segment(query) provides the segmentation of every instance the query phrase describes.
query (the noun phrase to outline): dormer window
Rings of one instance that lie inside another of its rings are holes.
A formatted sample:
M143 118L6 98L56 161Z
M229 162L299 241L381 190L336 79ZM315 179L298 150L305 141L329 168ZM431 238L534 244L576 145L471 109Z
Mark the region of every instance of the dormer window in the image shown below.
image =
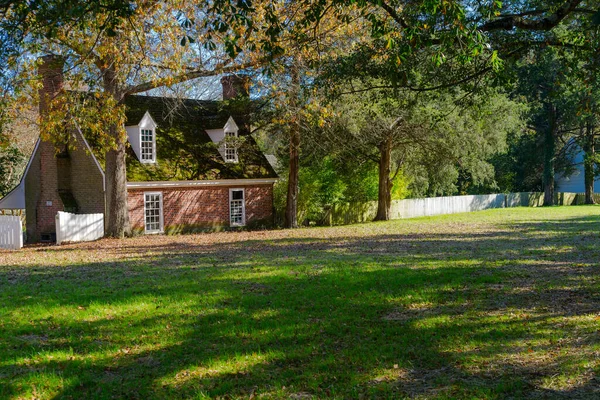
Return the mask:
M151 163L156 161L155 152L155 137L153 129L141 129L141 138L140 142L141 146L141 162Z
M237 132L225 132L225 142L224 146L225 160L227 162L231 162L235 163L238 162L238 154L237 147L234 143L230 143L234 140L231 139L237 137Z
M152 164L157 162L156 137L156 133L157 125L149 113L147 111L137 125L125 126L127 133L129 142L139 161L144 164Z
M236 138L238 138L238 134L239 128L233 118L229 117L225 125L219 129L208 129L206 132L214 143L218 145L218 150L223 159L227 163L235 163L239 162L238 152L239 142Z

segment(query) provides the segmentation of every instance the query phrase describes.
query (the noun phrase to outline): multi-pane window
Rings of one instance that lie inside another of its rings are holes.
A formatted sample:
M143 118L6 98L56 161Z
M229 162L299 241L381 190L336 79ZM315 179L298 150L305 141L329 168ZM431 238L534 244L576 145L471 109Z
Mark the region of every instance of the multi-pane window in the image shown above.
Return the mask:
M231 138L237 137L235 132L225 132L225 143L224 147L225 161L228 162L236 162L238 161L238 157L237 148L234 144L231 143Z
M145 229L146 233L156 233L162 231L162 193L158 192L156 193L145 193L144 206L145 204Z
M245 208L244 189L230 189L230 226L241 226L245 225Z
M154 149L154 131L151 129L141 129L141 162L155 162Z

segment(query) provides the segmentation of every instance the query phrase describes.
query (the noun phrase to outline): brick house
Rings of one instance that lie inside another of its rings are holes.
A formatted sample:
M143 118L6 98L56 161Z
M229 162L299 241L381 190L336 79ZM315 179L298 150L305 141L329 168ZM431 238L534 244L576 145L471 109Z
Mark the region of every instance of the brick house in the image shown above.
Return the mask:
M129 215L133 231L144 234L189 232L247 226L252 227L270 226L273 221L273 185L278 177L250 134L248 115L247 80L234 76L228 76L221 79L224 101L179 100L146 96L129 96L125 99L126 109L126 129L130 146L127 153L127 180ZM55 217L58 210L82 214L105 213L105 196L104 151L89 134L77 129L70 135L72 143L58 149L54 144L38 139L20 185L0 201L0 208L25 208L27 237L29 242L55 241ZM42 116L46 113L48 100L63 90L63 60L53 56L46 56L39 72L43 79L39 109ZM232 101L245 97L247 101Z

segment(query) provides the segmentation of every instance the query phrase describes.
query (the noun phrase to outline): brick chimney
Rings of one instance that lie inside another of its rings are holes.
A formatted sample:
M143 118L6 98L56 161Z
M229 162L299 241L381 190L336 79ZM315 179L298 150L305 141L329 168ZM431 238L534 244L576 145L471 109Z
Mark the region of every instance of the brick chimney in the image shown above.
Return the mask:
M41 56L42 62L38 69L38 75L41 76L43 82L43 86L40 90L40 96L39 111L41 116L43 117L47 115L49 102L59 93L63 90L64 84L63 72L64 60L62 57L56 55L50 54L51 55Z
M221 82L223 91L223 100L228 100L233 99L239 96L245 97L249 97L249 88L250 80L248 76L244 75L228 75L221 78Z
M39 145L40 166L39 177L40 181L39 185L40 191L37 203L36 222L36 236L41 240L50 240L55 239L55 217L58 211L64 211L64 206L58 193L59 185L56 146L51 142L42 140ZM40 90L39 111L42 122L50 112L51 102L63 89L64 80L63 76L64 58L54 55L47 55L42 57L42 63L39 67L38 72L43 81L43 86Z

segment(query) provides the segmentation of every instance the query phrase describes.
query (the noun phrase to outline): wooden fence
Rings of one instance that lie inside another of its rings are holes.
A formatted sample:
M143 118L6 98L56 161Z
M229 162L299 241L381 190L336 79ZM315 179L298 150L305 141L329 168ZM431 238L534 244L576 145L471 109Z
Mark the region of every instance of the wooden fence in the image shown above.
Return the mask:
M16 216L0 215L0 248L12 250L17 250L23 247L23 232L21 218L20 216Z
M104 214L74 214L63 212L58 212L56 216L56 241L58 245L64 242L90 241L99 239L104 236Z
M390 217L394 219L400 219L478 211L495 208L518 207L537 207L543 205L543 193L535 192L522 192L518 193L456 196L396 200L392 201ZM326 224L333 225L340 225L365 222L373 220L377 211L377 201L370 202L338 204L331 207L327 211L324 219ZM580 193L555 193L555 205L568 205L583 204L585 196ZM596 201L600 203L600 194L595 194Z

